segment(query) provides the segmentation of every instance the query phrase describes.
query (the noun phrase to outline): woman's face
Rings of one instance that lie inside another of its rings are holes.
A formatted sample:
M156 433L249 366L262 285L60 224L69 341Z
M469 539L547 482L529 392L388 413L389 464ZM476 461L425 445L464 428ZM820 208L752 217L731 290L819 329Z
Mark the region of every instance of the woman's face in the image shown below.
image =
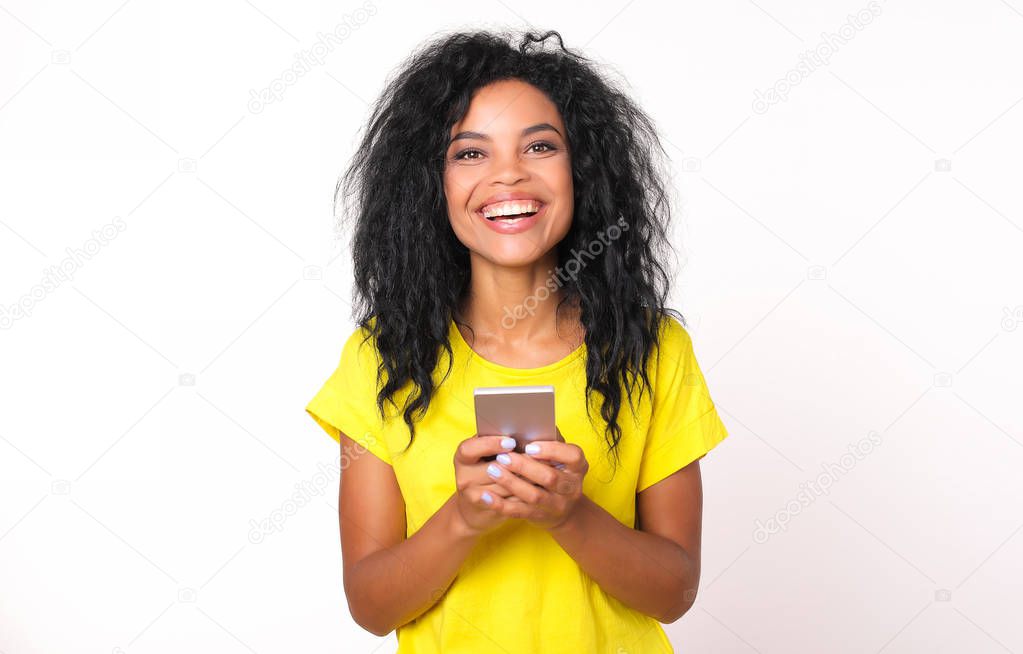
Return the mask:
M512 267L533 263L551 250L568 233L573 213L573 190L571 164L565 128L557 108L541 90L518 79L494 82L476 92L465 115L451 130L444 172L444 185L450 222L458 239L474 253L497 265Z

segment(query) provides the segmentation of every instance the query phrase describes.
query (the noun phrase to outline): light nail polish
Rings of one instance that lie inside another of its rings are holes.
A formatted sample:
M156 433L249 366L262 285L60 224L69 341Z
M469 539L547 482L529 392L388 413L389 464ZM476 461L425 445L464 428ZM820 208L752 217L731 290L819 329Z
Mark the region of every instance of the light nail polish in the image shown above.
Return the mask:
M525 451L527 454L537 454L540 450L540 446L534 443L526 444Z
M484 492L481 497L484 502L489 505L493 503L493 499L489 492Z
M487 466L487 471L490 476L497 478L501 476L501 471L495 464L491 464Z
M501 447L505 449L512 449L515 447L516 443L515 439L510 437L504 437L501 442Z
M511 462L511 458L508 454L502 453L496 456L497 461L504 465L509 465Z

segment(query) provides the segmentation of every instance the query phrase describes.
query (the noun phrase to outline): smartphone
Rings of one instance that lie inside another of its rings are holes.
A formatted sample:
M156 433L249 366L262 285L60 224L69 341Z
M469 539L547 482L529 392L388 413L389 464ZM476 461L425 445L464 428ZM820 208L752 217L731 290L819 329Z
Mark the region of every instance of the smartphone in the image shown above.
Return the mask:
M523 453L526 445L535 440L557 440L554 389L552 385L530 386L477 387L474 391L474 399L477 435L508 435L516 440L515 452ZM485 460L494 460L495 456L487 456Z

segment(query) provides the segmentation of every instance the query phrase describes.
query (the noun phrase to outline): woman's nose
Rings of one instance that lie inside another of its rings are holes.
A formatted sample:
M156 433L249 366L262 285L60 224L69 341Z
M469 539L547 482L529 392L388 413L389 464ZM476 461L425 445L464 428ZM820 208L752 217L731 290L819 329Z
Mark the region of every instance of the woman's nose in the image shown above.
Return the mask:
M497 162L497 170L495 171L493 181L510 185L515 184L528 179L529 175L528 171L519 157L515 156L502 157Z

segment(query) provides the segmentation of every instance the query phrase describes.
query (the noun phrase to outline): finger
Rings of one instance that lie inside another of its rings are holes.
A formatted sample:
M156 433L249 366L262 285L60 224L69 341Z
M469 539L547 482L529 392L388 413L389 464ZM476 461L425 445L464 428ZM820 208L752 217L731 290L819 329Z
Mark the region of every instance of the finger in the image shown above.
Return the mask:
M547 508L553 507L554 503L550 497L554 495L571 495L581 488L585 472L581 474L567 471L565 464L534 459L530 456L513 453L508 453L510 463L507 467L523 478L543 487L551 496L547 497Z
M527 520L543 514L537 508L525 502L513 495L508 498L504 499L500 511L501 515L506 518Z
M484 507L506 518L511 518L524 517L529 514L529 511L521 500L513 496L507 497L502 497L493 493L489 493L490 502L483 502Z
M521 478L538 485L550 492L555 492L562 474L552 466L527 456L516 453L507 453L498 456L497 462L513 472Z
M493 495L498 495L505 498L514 497L510 491L506 488L497 483L485 483L479 487L484 491L490 493ZM485 472L483 473L488 482L492 481L490 477Z
M534 459L536 460L560 470L566 470L566 464L549 460L543 459Z
M511 451L515 446L514 438L498 435L477 435L462 441L456 449L454 459L456 464L469 465L477 463L482 456L495 455L501 452Z
M462 466L457 470L456 479L456 487L461 490L466 490L476 488L499 494L503 497L507 497L512 495L511 491L496 482L487 472L487 467L491 462L481 461L483 462Z
M496 491L487 489L483 487L477 487L468 491L469 499L477 508L484 509L493 509L496 502L498 502L502 499Z
M578 445L554 441L533 441L529 446L526 455L539 460L547 461L551 465L564 464L559 468L582 474L587 470L588 466L583 451Z
M520 499L525 503L537 506L544 506L548 504L550 495L546 489L537 486L533 483L522 478L498 462L488 464L487 472L494 480Z
M487 468L491 462L482 462L462 467L458 477L459 481L457 485L463 488L473 487L473 486L482 488L491 492L500 492L504 497L511 494L509 490L496 482L496 480L487 473Z

